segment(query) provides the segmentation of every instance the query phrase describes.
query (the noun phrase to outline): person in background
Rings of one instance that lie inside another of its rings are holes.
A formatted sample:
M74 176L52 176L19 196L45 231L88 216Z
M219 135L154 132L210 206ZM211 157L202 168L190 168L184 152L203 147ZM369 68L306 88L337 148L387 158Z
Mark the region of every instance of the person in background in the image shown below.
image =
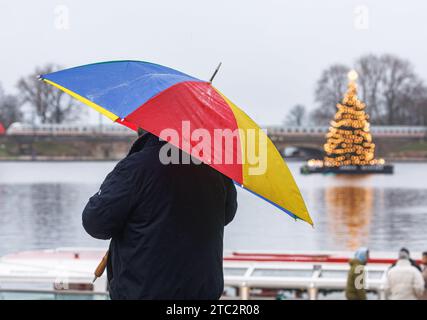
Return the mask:
M369 252L368 248L363 247L358 249L355 253L354 258L350 262L350 269L348 275L346 289L345 293L348 300L366 300L365 279L365 265L367 264L369 257Z
M422 271L422 270L420 266L418 265L416 261L410 258L410 251L406 248L404 247L400 249L400 252L405 252L409 258L409 263L410 261L411 265L418 269L421 273ZM396 264L396 262L392 264L391 267L392 269Z
M427 251L426 251L422 253L422 273L424 280L425 284L425 288L424 293L422 298L423 300L427 300Z
M421 298L424 292L424 280L421 273L410 261L408 252L400 249L398 261L387 271L387 294L389 299L394 300L415 300Z

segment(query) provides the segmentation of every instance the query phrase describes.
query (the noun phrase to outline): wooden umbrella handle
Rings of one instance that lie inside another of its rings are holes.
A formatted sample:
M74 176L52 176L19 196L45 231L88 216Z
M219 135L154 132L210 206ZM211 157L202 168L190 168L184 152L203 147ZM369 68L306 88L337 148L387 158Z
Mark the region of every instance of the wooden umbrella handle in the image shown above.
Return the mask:
M94 283L96 279L102 276L104 272L107 265L109 251L108 250L98 265L94 273L94 277L95 276L93 281Z

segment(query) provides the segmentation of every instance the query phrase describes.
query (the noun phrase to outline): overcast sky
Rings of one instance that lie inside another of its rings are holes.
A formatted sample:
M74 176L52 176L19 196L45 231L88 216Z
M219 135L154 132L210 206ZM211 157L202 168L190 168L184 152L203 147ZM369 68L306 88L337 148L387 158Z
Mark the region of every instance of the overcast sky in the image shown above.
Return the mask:
M392 53L410 60L414 65L417 73L427 82L427 1L405 0L371 0L367 1L323 0L263 1L235 0L177 0L171 1L157 0L145 1L125 0L115 1L87 0L57 1L45 0L0 0L0 81L4 89L11 93L16 92L15 85L20 76L31 73L36 66L52 62L68 67L100 61L127 59L145 60L173 67L202 79L208 79L220 60L224 64L214 83L221 91L242 108L260 124L280 124L288 110L295 104L301 103L312 109L314 85L322 70L332 63L340 62L350 65L358 55L369 53Z

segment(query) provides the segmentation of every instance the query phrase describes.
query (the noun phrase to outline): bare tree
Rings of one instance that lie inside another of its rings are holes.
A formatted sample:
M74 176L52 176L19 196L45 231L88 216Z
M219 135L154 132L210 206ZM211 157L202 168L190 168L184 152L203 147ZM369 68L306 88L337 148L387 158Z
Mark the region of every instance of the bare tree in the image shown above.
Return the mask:
M360 76L361 91L363 95L362 98L368 107L368 110L371 115L372 123L392 125L397 124L416 124L418 121L420 99L426 94L422 93L426 90L422 82L414 72L411 64L407 61L392 55L387 54L381 56L369 55L363 56L356 61L356 65Z
M427 126L427 88L424 88L423 92L423 96L419 97L418 101L417 102L417 108L420 116L418 118L417 116L418 122L418 124L423 126Z
M371 118L373 122L381 123L382 122L381 112L379 104L380 94L381 81L383 76L383 65L380 58L372 54L368 54L357 59L355 65L357 71L359 75L358 81L359 87L359 94L363 102L368 106L368 110Z
M413 95L418 93L423 84L414 73L411 65L408 61L400 59L391 55L385 55L381 57L383 69L381 80L382 92L382 96L386 118L389 125L398 124L405 124L404 115L408 109L413 109L412 106L411 100L416 98Z
M76 120L80 115L81 109L75 108L78 104L75 100L62 91L51 86L37 79L39 75L49 73L59 69L59 67L55 65L50 64L40 68L36 68L34 73L26 77L20 79L17 86L20 92L20 96L22 104L27 104L34 109L35 113L40 119L41 123L60 123L67 121Z
M21 121L22 117L18 100L15 96L9 94L5 94L0 86L0 122L4 127L8 127L11 123Z
M413 125L424 123L426 103L427 89L423 83L415 73L411 64L407 61L392 55L387 54L379 56L368 54L357 59L355 65L359 75L358 84L358 94L367 106L367 111L370 115L371 123L385 125L393 125L400 124ZM313 122L325 124L329 122L335 112L335 106L341 100L345 91L345 86L348 80L346 76L348 68L342 65L333 65L324 71L317 84L315 95L318 106L310 115Z
M311 117L313 121L320 124L324 124L328 123L336 111L336 105L342 100L343 96L346 91L348 81L347 76L349 69L346 65L336 64L323 71L319 80L318 80L315 92L315 99L318 104L318 108L311 113Z
M298 104L291 108L291 109L287 115L285 120L284 123L286 125L302 126L303 125L305 120L306 110L305 106L301 105L302 104Z
M405 86L399 94L397 104L399 107L396 108L396 114L394 120L397 123L407 125L424 125L426 124L425 120L427 108L427 89L421 81L415 81L409 85Z

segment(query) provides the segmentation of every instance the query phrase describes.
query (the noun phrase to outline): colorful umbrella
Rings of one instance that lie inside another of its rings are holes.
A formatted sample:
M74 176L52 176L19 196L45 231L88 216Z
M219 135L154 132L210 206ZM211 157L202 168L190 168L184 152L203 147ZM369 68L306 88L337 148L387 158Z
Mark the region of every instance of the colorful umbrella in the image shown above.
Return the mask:
M203 81L167 67L151 63L138 61L113 61L85 65L40 76L42 80L60 89L103 114L112 120L136 130L140 127L159 137L164 138L164 132L177 132L180 140L166 139L171 143L229 177L237 184L264 199L287 213L295 219L301 219L313 225L299 190L285 162L271 141L255 122L207 81ZM217 143L220 130L233 134L234 143ZM207 134L214 138L209 150L204 149L200 153L200 142ZM254 159L259 160L258 167L254 166ZM198 139L192 139L195 132Z

